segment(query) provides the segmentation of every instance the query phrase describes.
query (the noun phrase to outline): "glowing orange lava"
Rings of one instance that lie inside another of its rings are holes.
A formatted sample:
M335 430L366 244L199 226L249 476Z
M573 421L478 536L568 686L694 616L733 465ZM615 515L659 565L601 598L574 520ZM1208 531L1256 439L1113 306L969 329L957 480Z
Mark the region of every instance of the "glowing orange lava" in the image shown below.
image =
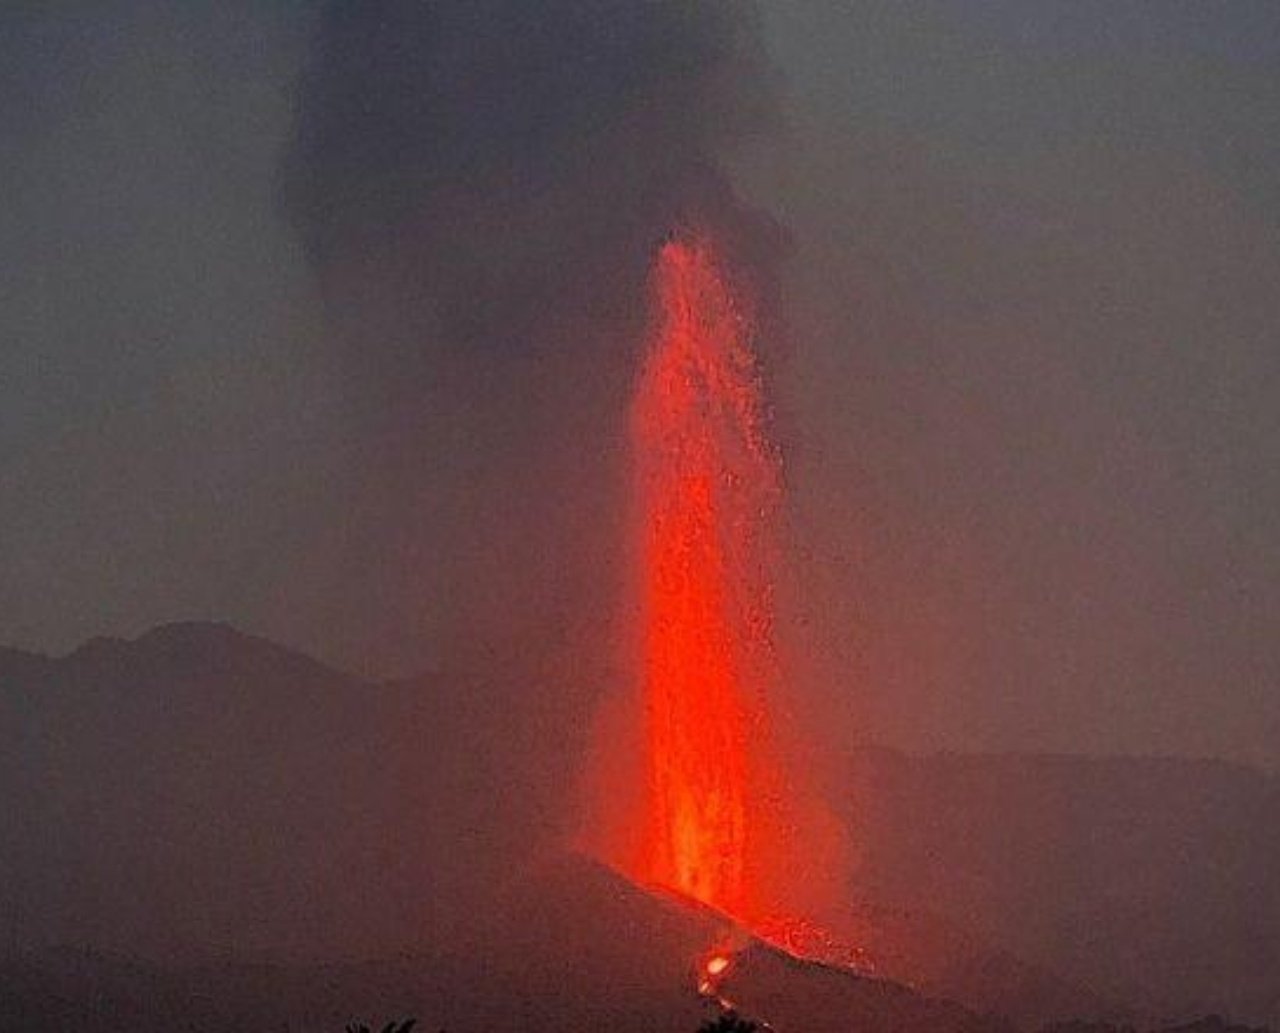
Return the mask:
M772 642L771 531L780 491L780 463L769 439L750 314L736 296L710 244L705 239L679 238L665 244L656 258L655 279L660 321L640 375L632 412L636 509L643 602L642 675L647 717L646 830L642 877L749 921L769 911L760 865L771 849L773 776L764 701L774 669Z

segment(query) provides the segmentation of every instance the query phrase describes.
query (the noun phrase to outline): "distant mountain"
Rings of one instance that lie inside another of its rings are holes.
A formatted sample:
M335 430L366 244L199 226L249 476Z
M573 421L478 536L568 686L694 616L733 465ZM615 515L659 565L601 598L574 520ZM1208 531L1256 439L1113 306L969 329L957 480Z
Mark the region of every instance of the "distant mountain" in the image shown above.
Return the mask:
M1144 1024L1145 1018L1122 997L1107 997L1083 981L1071 980L1043 965L1033 964L997 943L980 938L956 922L918 905L894 907L859 899L859 887L850 888L850 902L844 914L843 937L857 943L878 972L931 997L956 1000L977 1011L1004 1015L1026 1029L1058 1021L1087 1019L1097 1022Z
M174 970L213 973L211 995L242 993L234 979L301 980L298 1002L312 999L320 973L362 972L358 959L409 955L412 972L440 972L439 996L405 999L427 1020L459 986L481 1001L493 971L514 983L530 970L575 983L635 979L639 995L688 993L692 976L659 971L675 956L682 967L707 930L672 935L674 954L642 960L635 929L653 920L647 897L634 916L611 909L622 888L563 864L581 730L555 711L554 694L503 679L500 663L481 673L374 684L222 625L178 623L131 640L97 639L61 659L0 649L0 790L7 805L0 843L0 955L20 956L5 976L39 997L50 947L69 943L165 964L129 963L122 973L96 955L71 965L73 980L156 980L157 1000L189 1001L195 989L173 989ZM1275 778L1228 765L1172 760L1101 760L1061 757L914 757L869 750L854 758L845 807L865 853L840 930L870 954L877 974L914 989L894 1015L940 997L960 1003L928 1021L958 1029L985 1012L1007 1014L1026 1028L1071 1017L1113 1021L1182 1020L1213 1012L1244 1022L1280 1024L1279 797ZM765 952L762 973L743 990L743 1004L782 1016L788 1001L768 991L778 958ZM806 971L825 1001L851 984ZM371 985L394 988L400 969L380 961ZM750 951L733 976L753 970Z
M894 913L928 912L988 944L994 944L1058 976L1169 1023L1216 1012L1246 1023L1280 1024L1280 779L1251 769L1215 761L1020 755L915 757L872 749L855 757L846 807L867 851L855 879L857 893ZM931 973L941 968L935 960L923 959ZM963 980L976 987L981 975Z
M529 742L516 689L427 679L372 684L333 670L299 654L218 624L183 624L160 627L132 641L99 638L61 659L0 655L0 782L6 803L6 834L0 838L0 945L78 943L145 956L359 957L386 947L413 947L451 927L470 922L478 901L512 875L511 857L536 856L556 835L545 765Z

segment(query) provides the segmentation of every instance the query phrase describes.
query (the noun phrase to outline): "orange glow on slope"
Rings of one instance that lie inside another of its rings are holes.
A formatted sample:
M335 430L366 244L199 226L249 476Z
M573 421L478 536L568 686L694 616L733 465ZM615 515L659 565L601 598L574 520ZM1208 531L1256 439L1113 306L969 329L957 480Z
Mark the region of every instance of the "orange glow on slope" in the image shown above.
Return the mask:
M725 975L731 965L731 959L729 955L721 953L713 953L703 961L697 981L698 992L703 996L717 999L726 1007L730 1007L729 1003L720 996L721 977Z
M642 679L647 718L645 832L641 879L678 891L748 922L770 911L760 868L770 852L773 785L764 701L773 672L771 562L771 531L780 491L780 466L765 427L766 416L749 315L735 296L708 241L675 238L661 248L654 271L660 322L639 378L632 413L636 511L642 595Z

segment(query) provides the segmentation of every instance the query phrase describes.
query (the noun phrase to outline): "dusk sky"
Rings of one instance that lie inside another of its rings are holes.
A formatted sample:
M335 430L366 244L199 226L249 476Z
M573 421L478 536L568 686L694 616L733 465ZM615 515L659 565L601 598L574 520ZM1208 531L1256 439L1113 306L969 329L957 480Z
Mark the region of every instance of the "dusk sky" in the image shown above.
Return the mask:
M779 223L785 338L774 351L774 388L787 458L793 579L786 646L802 705L848 740L924 749L1174 753L1280 766L1280 5L1264 2L761 3L758 31L772 71L729 63L732 83L688 77L699 103L678 103L685 67L656 41L631 153L592 144L597 112L573 110L563 144L519 137L520 111L494 113L484 88L458 95L477 112L456 146L404 152L405 115L390 88L349 109L365 54L393 44L312 4L239 0L216 4L108 1L4 8L0 27L0 643L59 654L98 634L133 636L166 620L221 619L353 670L385 675L456 666L487 643L579 634L554 623L588 607L577 587L598 563L601 598L612 583L606 494L579 477L577 458L618 454L608 428L623 344L595 338L573 307L610 292L630 267L596 268L591 257L633 236L599 196L571 204L581 182L632 185L634 168L682 187L707 156L726 163L740 196ZM466 158L546 186L538 198L466 185ZM349 213L404 211L394 246ZM380 279L383 248L431 281ZM478 69L502 56L480 43L458 60ZM415 51L406 43L393 66L417 84ZM350 135L350 111L370 112L372 128ZM412 28L409 5L382 5Z

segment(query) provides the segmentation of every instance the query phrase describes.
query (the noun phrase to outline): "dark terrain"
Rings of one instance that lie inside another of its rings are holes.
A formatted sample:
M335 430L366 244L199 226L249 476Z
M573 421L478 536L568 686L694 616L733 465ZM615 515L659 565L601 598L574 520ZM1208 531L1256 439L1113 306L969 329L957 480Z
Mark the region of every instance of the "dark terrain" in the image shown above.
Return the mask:
M726 934L720 917L639 891L593 863L566 857L560 845L571 832L564 789L581 743L555 738L556 718L493 674L368 683L222 625L163 626L133 641L95 640L64 659L0 650L0 780L8 806L0 856L0 1030L338 1029L352 1017L420 1016L426 1028L692 1029L710 1013L694 992L693 961ZM848 812L867 846L843 920L873 960L877 980L795 961L757 944L743 951L726 977L725 995L781 1029L992 1030L1079 1019L1155 1028L1217 1012L1233 1022L1280 1024L1280 879L1280 788L1274 776L1215 762L1064 757L919 757L869 750L850 758Z

